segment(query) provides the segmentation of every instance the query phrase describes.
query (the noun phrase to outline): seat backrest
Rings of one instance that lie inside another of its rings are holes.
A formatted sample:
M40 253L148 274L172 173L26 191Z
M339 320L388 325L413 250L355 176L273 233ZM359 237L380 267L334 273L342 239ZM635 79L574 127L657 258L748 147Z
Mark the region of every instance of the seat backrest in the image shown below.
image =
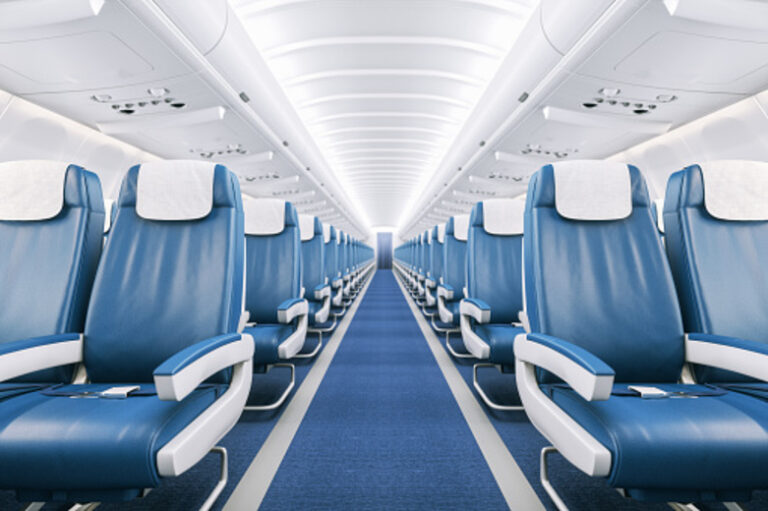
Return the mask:
M444 253L444 260L443 283L452 286L454 290L454 298L460 298L462 291L466 284L465 280L466 276L466 246L468 234L469 215L458 215L450 218L446 224L445 231L445 240L443 249Z
M323 224L324 254L325 275L327 283L332 283L338 276L337 264L338 248L336 240L337 231L336 231L335 227L329 224Z
M347 274L347 259L346 240L347 236L345 232L341 230L337 231L338 235L337 243L338 251L338 263L339 275L343 276Z
M424 275L429 278L432 274L432 257L431 259L432 251L432 236L431 229L426 229L422 234L423 240L422 251L422 255Z
M322 223L318 217L311 215L300 215L299 219L301 235L301 247L302 269L303 276L302 280L307 296L313 297L314 288L325 283L325 271L324 250L323 227Z
M430 259L431 257L431 272L433 280L439 283L439 282L443 275L444 260L444 251L443 249L445 237L445 224L438 224L432 230L432 241Z
M768 163L758 162L720 161L693 165L673 174L668 181L663 215L666 234L666 248L677 288L686 331L715 334L768 342L768 215ZM747 381L746 377L727 371L702 366L695 368L697 379L703 382L730 382Z
M199 341L227 333L236 332L243 308L243 216L239 185L236 176L221 165L197 161L159 161L133 166L124 178L117 203L117 210L96 275L85 327L84 361L91 382L153 382L152 371L170 356ZM228 373L222 372L214 380L227 381Z
M491 323L510 323L519 321L519 312L523 310L522 275L522 253L524 202L514 199L491 199L476 203L470 215L467 246L467 270L466 283L469 297L479 298L491 307Z
M545 166L534 175L529 184L525 217L524 259L526 311L532 332L553 335L580 346L603 360L614 369L616 382L677 382L682 369L684 357L682 320L670 269L657 231L645 182L636 166L606 161L570 161Z
M86 310L102 246L102 235L105 215L100 182L96 175L77 166L54 161L31 160L0 163L0 305L0 343L62 333L78 333L83 331ZM67 382L71 380L71 367L60 367L28 375L18 380L44 382Z
M245 215L246 270L246 293L245 308L250 314L249 320L257 323L278 323L277 311L280 304L286 300L300 297L302 284L301 246L298 215L295 208L290 202L269 198L253 199L247 198L243 204Z

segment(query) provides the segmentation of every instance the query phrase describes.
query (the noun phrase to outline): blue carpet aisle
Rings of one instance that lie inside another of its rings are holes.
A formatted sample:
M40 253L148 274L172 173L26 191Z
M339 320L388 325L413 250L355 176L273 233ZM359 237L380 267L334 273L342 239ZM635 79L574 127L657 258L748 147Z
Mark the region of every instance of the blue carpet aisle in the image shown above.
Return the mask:
M391 272L379 271L376 275L264 499L261 509L357 509L415 509L507 509L506 504L403 297Z

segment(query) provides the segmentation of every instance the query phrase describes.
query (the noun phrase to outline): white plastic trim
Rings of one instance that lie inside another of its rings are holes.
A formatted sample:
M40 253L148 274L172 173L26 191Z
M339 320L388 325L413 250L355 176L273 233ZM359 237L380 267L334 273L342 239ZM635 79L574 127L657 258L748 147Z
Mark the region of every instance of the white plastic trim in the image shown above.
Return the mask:
M437 225L437 239L438 243L443 244L445 241L445 230L446 224L442 223Z
M524 228L524 218L525 202L515 199L501 198L499 199L489 199L483 201L483 228L488 234L505 236L522 235Z
M516 378L518 392L527 415L539 432L549 440L567 460L583 472L594 477L604 477L610 473L612 458L610 451L592 436L542 392L536 379L536 366L516 358ZM526 334L520 334L515 342L517 346L518 339Z
M331 239L331 225L327 223L322 223L323 229L323 239L325 244L326 244L330 243Z
M277 311L278 321L283 324L287 324L293 321L297 317L306 315L308 312L308 304L306 300L304 300L295 303L287 309L281 309Z
M553 164L555 188L555 204L558 214L565 218L575 220L604 221L623 219L631 215L632 207L631 177L627 165L619 162L596 160L573 160Z
M438 313L440 318L442 322L452 324L453 322L453 313L449 310L447 308L445 304L445 300L448 295L448 291L444 290L445 292L441 294L440 290L444 288L438 287Z
M0 356L0 381L4 381L37 371L54 367L82 362L83 340L82 333L77 340L65 341L30 348L9 353Z
M454 219L454 236L456 240L463 241L467 241L468 237L469 215L457 215L453 217Z
M314 293L314 299L319 300L331 295L331 290L330 286L326 285L320 290L315 290Z
M63 162L44 160L23 160L0 163L0 221L29 221L46 220L56 217L63 208L64 200L64 188L68 164Z
M490 355L490 346L472 330L471 324L468 316L461 310L460 322L460 326L462 337L466 350L476 358L481 360L488 359Z
M245 226L245 234L250 235L275 235L281 233L285 227L285 201L280 199L265 198L255 199L247 196L243 196L243 203Z
M514 346L515 357L551 372L562 379L587 401L602 401L610 398L614 380L614 375L595 375L585 369L581 366L562 354L540 343L528 341L526 336L517 336Z
M181 401L209 377L222 370L253 357L254 345L250 337L241 335L241 339L226 344L206 354L180 371L173 375L154 375L154 382L159 399L166 401Z
M701 169L704 188L704 201L707 212L712 216L721 220L742 221L763 221L768 220L768 163L755 161L727 160L704 162L699 165Z
M447 299L448 300L452 300L453 298L454 293L452 290L448 290L448 289L441 285L437 287L437 291L438 297L443 297Z
M211 212L213 204L213 188L215 163L189 160L163 160L144 163L139 167L137 182L136 201L136 214L142 218L149 220L172 221L194 220L204 218Z
M325 323L328 319L330 313L331 299L330 292L330 288L326 286L324 289L328 289L328 293L324 295L323 300L323 304L321 308L315 313L314 319L315 323Z
M159 475L165 477L178 476L199 462L222 437L237 423L250 392L252 375L252 357L234 366L231 382L226 392L215 401L211 405L157 452L157 467ZM250 345L254 344L249 335L243 335L243 339L250 338Z
M301 241L309 241L313 239L315 234L314 229L315 216L311 215L304 215L299 215L300 237Z
M463 315L472 317L476 321L481 324L489 322L491 317L491 310L486 310L480 309L470 302L466 300L462 300L460 304L460 314Z
M278 346L278 356L282 359L290 359L300 352L303 348L306 336L308 324L308 316L306 312L300 316L296 330Z
M686 355L686 362L708 366L731 371L764 381L768 381L768 356L751 351L706 341L691 340L687 333L685 337Z

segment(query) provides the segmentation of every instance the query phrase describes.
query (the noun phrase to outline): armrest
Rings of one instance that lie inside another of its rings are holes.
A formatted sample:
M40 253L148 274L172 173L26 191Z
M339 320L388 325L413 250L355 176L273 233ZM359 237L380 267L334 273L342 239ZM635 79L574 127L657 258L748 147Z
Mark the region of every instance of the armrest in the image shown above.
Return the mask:
M440 284L437 289L437 293L438 297L442 297L448 300L452 300L454 295L454 291L453 287L447 284Z
M153 373L154 382L159 399L167 401L181 401L209 377L218 372L234 365L251 359L254 351L254 344L252 339L249 335L241 334L225 334L198 342L173 355L156 368Z
M333 288L338 288L342 286L343 285L343 281L341 278L337 278L333 280L331 285L332 285Z
M429 278L426 278L425 283L426 287L431 288L435 288L437 284L436 283L431 277L427 277Z
M460 304L460 314L471 317L481 324L490 322L491 312L490 306L480 299L476 298L463 298Z
M515 339L514 347L515 357L522 362L534 365L550 372L562 379L586 400L591 401L608 400L611 394L615 373L613 369L599 358L580 347L558 338L542 334L526 334Z
M82 361L83 335L74 333L66 333L8 342L0 344L0 382L40 370L63 365L78 363Z
M331 292L331 288L326 284L322 284L315 287L313 295L316 300L320 300L328 296L330 296Z
M279 305L277 313L278 315L278 320L280 323L287 324L291 322L298 316L306 315L308 311L308 305L306 300L302 298L293 298L285 301Z
M735 372L768 382L768 344L762 342L718 335L697 333L686 334L685 341L686 362L710 366Z

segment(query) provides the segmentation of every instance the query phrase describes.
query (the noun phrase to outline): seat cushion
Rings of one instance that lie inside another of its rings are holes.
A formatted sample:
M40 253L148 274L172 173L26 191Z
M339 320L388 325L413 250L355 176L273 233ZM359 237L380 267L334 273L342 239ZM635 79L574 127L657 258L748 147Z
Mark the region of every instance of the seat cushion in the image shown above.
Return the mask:
M525 332L523 328L505 324L486 324L482 325L476 325L474 329L475 333L485 341L490 346L490 353L488 361L495 364L510 365L514 364L514 340L517 335Z
M764 470L768 452L768 407L766 401L731 391L721 395L681 398L644 399L638 397L612 395L608 401L587 402L565 385L544 385L543 390L550 395L556 404L572 417L612 453L612 467L607 480L612 487L636 490L636 497L663 495L662 499L685 501L713 500L718 492L741 491L768 487L768 472ZM700 385L650 384L665 391L706 391L712 388ZM625 390L628 385L615 385L614 392ZM676 493L687 498L669 498Z
M194 391L181 402L162 401L154 394L154 385L142 384L140 390L152 395L132 396L125 399L85 398L46 395L51 389L19 395L3 401L3 412L0 418L0 488L24 491L56 491L45 500L65 500L75 494L81 496L85 493L121 489L136 489L156 487L160 481L156 466L156 455L159 450L213 402L225 386L215 385L206 386ZM84 384L58 387L55 392L98 392L110 388L111 384Z
M278 363L280 360L278 352L279 345L291 335L294 330L292 325L273 324L258 324L254 326L245 328L243 333L251 335L253 338L255 347L253 359L254 366L264 365Z

